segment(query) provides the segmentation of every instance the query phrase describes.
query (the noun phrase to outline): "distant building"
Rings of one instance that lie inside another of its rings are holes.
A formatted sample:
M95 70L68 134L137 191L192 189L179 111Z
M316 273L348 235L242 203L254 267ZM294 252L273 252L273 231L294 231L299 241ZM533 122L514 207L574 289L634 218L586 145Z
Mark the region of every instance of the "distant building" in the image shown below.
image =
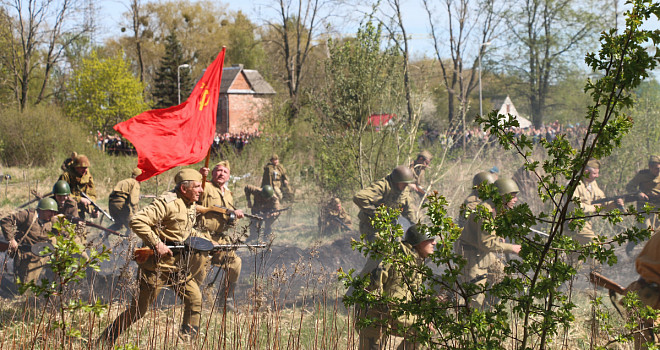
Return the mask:
M513 104L508 94L505 99L497 101L493 99L493 104L494 108L500 107L497 115L501 115L505 116L510 115L519 122L521 128L528 128L533 124L529 120L521 116Z
M261 113L266 107L270 106L270 99L276 92L268 82L255 70L243 69L243 65L239 64L224 68L223 69L218 106L216 124L216 131L219 133L238 133L242 131L255 131L258 127Z

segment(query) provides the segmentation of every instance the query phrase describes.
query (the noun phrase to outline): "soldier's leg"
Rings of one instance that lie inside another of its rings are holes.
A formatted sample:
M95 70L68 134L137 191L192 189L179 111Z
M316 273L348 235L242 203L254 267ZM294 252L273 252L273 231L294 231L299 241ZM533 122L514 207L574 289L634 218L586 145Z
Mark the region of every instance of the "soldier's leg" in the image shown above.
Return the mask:
M18 250L14 256L14 266L15 278L19 279L23 284L38 279L47 261L47 258L38 256L29 252L25 252Z
M242 260L236 255L235 251L224 252L222 257L218 260L218 264L224 271L223 285L219 292L219 296L228 310L235 311L234 298L242 266Z
M198 332L201 318L202 304L202 296L198 285L193 278L189 278L183 286L179 286L175 289L184 302L184 309L181 330L182 333L186 333L195 336Z
M114 344L115 340L133 323L142 317L147 313L149 307L154 301L158 293L167 279L167 275L157 272L139 269L138 272L139 285L138 298L133 300L132 305L116 318L111 325L109 325L99 337L97 342L104 342L108 344Z
M268 241L272 232L272 227L276 219L276 217L268 217L263 220L264 230L264 235L266 240Z

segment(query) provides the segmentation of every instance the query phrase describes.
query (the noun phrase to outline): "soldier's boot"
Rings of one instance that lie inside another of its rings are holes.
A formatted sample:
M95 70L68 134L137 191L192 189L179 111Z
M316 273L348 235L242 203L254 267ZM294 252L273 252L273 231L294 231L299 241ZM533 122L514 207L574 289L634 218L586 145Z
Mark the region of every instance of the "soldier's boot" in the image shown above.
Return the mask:
M226 289L223 287L218 295L221 299L220 300L220 308L226 308L226 310L232 312L236 312L236 309L234 301L234 296L236 288L237 282L230 282Z
M182 324L179 333L179 337L182 341L187 342L194 342L197 337L199 333L199 327L197 326L193 326L186 324Z

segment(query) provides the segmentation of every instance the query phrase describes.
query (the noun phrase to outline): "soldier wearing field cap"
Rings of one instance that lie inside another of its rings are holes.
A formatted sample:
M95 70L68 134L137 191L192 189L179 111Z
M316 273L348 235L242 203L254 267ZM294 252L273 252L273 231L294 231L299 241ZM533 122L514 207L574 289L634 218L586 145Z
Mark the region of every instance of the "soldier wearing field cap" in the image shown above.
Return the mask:
M116 184L109 197L109 213L116 222L108 228L117 231L125 227L128 234L129 230L129 224L132 217L138 210L140 195L140 184L135 178L142 174L142 170L138 168L134 168L131 173L131 177L120 181Z
M510 253L519 254L521 245L507 243L493 231L489 232L484 230L483 226L484 222L479 217L476 211L469 214L464 228L455 248L467 261L461 279L461 283L473 283L483 286L487 283L492 285L502 278L504 263L501 253ZM493 183L501 196L506 198L505 208L512 208L517 202L518 185L510 178L501 178ZM492 300L486 298L486 294L482 293L470 297L469 303L475 307L481 307L491 304ZM481 201L475 209L481 207L493 216L497 215L494 203L490 200Z
M401 215L411 223L416 223L417 219L414 209L414 204L409 185L415 182L415 178L411 169L406 166L398 166L392 170L392 172L384 178L374 182L370 185L360 191L353 197L353 201L360 209L358 216L360 221L359 225L360 233L365 236L368 241L373 241L376 237L376 232L371 223L378 207L383 205L389 208L401 209Z
M216 242L220 244L238 244L243 242L246 237L235 232L236 220L244 217L243 211L235 207L233 193L227 186L230 176L230 163L225 160L216 164L211 173L211 182L205 186L204 191L200 197L200 205L207 208L219 206L233 211L233 216L229 213L223 214L211 211L201 215L198 219L197 227L202 237ZM202 289L203 284L211 264L218 266L224 270L225 274L224 282L219 294L228 311L235 311L234 296L242 268L242 260L234 250L224 251L216 251L211 258L206 254L196 253L196 258L201 259L200 269L194 272L193 276ZM199 171L203 176L207 176L209 169L204 167Z
M419 269L414 267L423 265L426 258L433 254L436 242L434 238L430 236L417 225L412 225L407 230L399 247L402 253L412 258L412 274L404 273L400 265L392 264L386 264L381 261L369 259L360 273L361 277L368 276L369 283L367 289L373 296L399 299L406 302L412 302L414 293L422 286L423 279ZM403 342L399 345L398 349L417 349L419 345L408 339L415 337L411 334L402 332L416 321L415 317L404 313L396 318L392 318L392 309L397 309L397 303L377 302L366 310L362 305L357 305L359 318L366 317L376 321L369 326L359 329L359 350L378 350L387 348L388 335L403 337Z
M277 154L272 154L270 161L264 168L261 185L262 187L268 185L272 187L277 198L281 201L290 195L289 183L286 171L284 167L281 163Z
M11 214L5 217L0 220L0 227L5 238L9 243L8 252L14 260L14 277L24 283L38 279L49 257L38 256L31 251L31 247L36 244L50 241L49 233L53 230L52 222L52 218L57 214L58 208L56 201L52 198L42 198L38 204L37 209L24 209Z
M87 198L84 198L81 193L85 193L91 200L96 201L96 191L93 178L88 168L90 167L90 162L88 157L84 155L75 155L71 160L71 162L59 179L67 182L70 186L71 196L78 204L79 212L79 216L84 219L86 214L90 214L94 218L98 217L98 213Z
M197 170L185 169L178 172L175 177L175 189L156 198L152 203L135 214L130 222L131 229L143 241L144 245L155 250L155 254L139 265L138 277L139 287L138 295L129 308L117 317L113 323L102 333L97 341L112 345L119 335L133 323L145 315L149 307L155 300L160 290L165 287L172 289L184 302L183 318L180 329L180 335L184 340L194 338L199 330L202 306L202 298L199 287L190 273L188 254L184 251L173 252L167 245L180 245L193 233L196 217L195 206L203 190L201 185L202 177Z
M427 184L425 180L425 171L431 163L432 157L431 153L426 150L422 150L417 156L414 162L409 165L411 169L415 178L415 182L411 186L414 191L420 196L424 196L426 192L425 188Z
M593 159L587 162L583 176L573 194L573 199L580 199L580 207L587 216L595 213L599 210L611 210L624 205L623 200L619 199L600 204L592 204L593 201L605 198L605 194L599 187L596 180L599 176L601 164L599 160ZM591 220L587 219L582 229L578 232L571 232L571 236L583 245L590 243L597 236L593 230Z

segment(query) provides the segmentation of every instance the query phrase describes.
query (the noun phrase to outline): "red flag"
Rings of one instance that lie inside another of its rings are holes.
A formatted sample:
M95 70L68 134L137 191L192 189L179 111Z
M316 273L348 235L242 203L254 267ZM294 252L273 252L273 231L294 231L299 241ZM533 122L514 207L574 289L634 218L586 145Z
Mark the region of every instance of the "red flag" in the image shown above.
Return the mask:
M217 57L206 70L203 76L197 84L186 101L179 105L167 108L147 111L114 126L114 129L120 133L134 145L138 154L138 167L144 172L135 179L143 181L177 166L193 164L199 162L206 156L213 141L216 129L216 117L225 51L224 47Z

